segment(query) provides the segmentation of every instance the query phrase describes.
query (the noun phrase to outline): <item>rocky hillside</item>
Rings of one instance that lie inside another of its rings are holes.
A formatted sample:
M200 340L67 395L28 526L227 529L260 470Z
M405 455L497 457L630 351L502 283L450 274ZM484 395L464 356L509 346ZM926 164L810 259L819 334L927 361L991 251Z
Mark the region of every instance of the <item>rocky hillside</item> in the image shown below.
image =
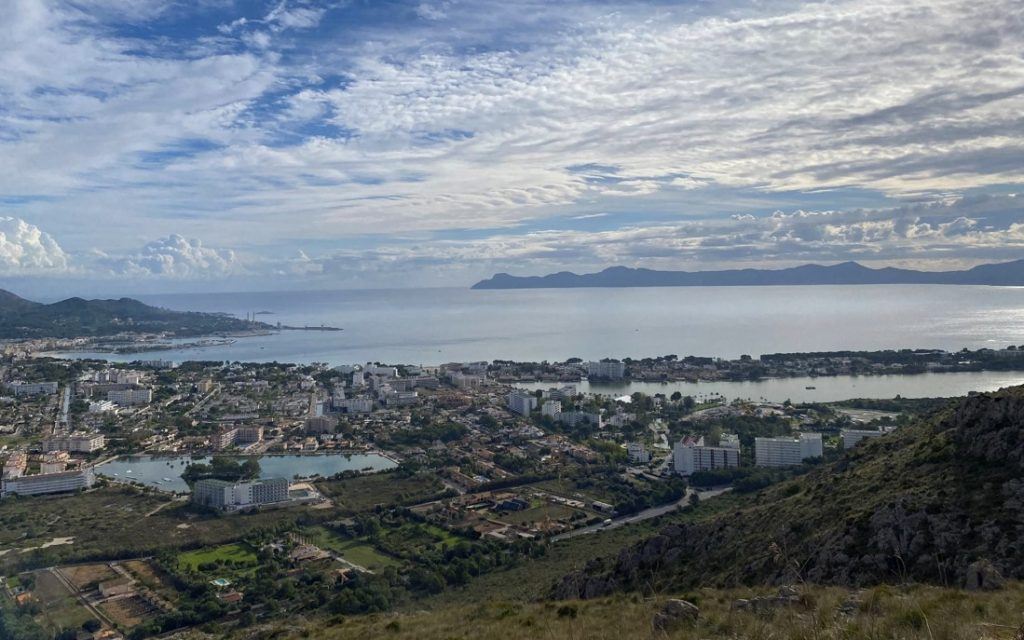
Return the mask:
M658 535L622 550L615 558L592 562L586 569L566 576L552 589L554 598L598 597L623 589L660 592L706 585L724 586L805 582L853 586L912 580L951 586L977 586L1004 576L1024 579L1024 386L961 399L929 418L861 446L809 474L769 488L741 503L740 507L703 522L667 525Z

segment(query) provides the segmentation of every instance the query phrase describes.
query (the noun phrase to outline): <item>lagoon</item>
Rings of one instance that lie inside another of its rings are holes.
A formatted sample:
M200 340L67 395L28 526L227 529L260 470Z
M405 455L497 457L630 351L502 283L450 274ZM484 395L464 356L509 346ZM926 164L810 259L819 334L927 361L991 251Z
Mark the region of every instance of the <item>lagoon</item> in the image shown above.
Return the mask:
M289 454L260 456L261 478L283 477L290 479L295 477L306 478L315 476L328 477L344 471L381 471L398 466L393 460L379 454L333 454ZM189 492L189 487L180 476L189 463L208 463L210 458L206 456L175 455L171 456L128 455L119 457L97 467L96 473L120 481L135 481L169 492Z

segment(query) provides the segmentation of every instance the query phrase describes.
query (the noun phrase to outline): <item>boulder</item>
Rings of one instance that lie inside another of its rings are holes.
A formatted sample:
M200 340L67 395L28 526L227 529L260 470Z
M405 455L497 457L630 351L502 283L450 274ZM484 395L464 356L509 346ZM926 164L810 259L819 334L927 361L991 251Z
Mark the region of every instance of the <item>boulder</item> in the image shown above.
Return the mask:
M965 581L965 589L970 591L987 590L995 590L1003 588L1005 580L1000 572L992 563L987 560L979 560L972 563L967 567Z
M790 606L800 603L800 598L799 591L793 586L781 586L775 596L760 596L748 599L738 599L732 604L733 609L748 610L758 613L765 613L783 607Z
M654 615L652 625L655 631L670 632L685 624L691 624L697 620L699 615L699 608L690 602L682 599L670 599L664 604L659 612Z

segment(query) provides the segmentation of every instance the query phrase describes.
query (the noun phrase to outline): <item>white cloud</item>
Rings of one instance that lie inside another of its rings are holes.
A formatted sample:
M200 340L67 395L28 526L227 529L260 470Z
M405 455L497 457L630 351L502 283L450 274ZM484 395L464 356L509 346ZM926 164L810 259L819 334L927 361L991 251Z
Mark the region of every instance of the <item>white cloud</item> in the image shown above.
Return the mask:
M216 249L204 246L200 240L186 238L175 234L147 243L137 254L102 259L101 263L105 264L113 274L120 276L149 278L154 277L177 279L198 279L223 277L237 273L240 269L233 251Z
M634 209L685 220L692 202L723 194L865 191L901 198L922 193L934 196L1024 181L1024 5L1014 0L839 0L828 2L746 3L688 9L674 3L426 3L414 7L423 18L412 29L368 24L343 31L344 20L324 20L326 4L274 1L258 17L229 19L193 40L131 38L105 22L117 12L114 0L62 3L13 0L0 29L0 197L37 196L20 215L41 220L74 251L106 242L112 227L124 237L149 238L186 228L220 247L244 236L249 247L272 244L291 256L297 247L351 236L504 227L542 218L564 219L597 211ZM793 259L828 255L893 255L901 245L913 256L925 246L966 259L984 250L997 257L1016 247L1010 212L994 228L974 211L957 217L820 211L774 218L746 216L760 204L741 209L737 221L659 223L655 239L639 223L604 236L563 232L448 246L412 252L386 241L368 254L386 267L447 255L474 265L487 254L557 260L697 260ZM122 272L177 274L185 258L138 260L124 257ZM134 7L131 19L145 21L167 5L153 0ZM316 273L316 257L279 267L285 273ZM116 260L129 248L102 246Z
M52 237L35 226L19 218L7 217L0 217L0 271L8 275L31 275L45 273L63 273L69 269L69 257Z

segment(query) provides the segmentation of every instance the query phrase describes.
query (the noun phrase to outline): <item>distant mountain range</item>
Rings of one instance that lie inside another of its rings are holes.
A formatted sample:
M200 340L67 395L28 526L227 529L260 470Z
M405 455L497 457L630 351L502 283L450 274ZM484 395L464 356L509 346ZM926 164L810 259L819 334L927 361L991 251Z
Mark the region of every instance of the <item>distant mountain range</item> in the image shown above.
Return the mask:
M270 328L267 324L242 320L223 314L174 311L150 306L130 298L111 300L87 300L76 297L49 304L40 303L24 299L8 291L0 290L0 338L7 339L89 337L112 335L124 332L154 333L165 332L175 336L185 337Z
M853 261L832 265L811 264L776 270L748 269L709 271L663 271L615 266L597 273L585 274L562 272L541 276L522 277L501 273L473 285L473 289L572 288L591 287L727 286L830 285L853 284L921 284L1024 286L1024 260L982 265L963 271L922 271L889 267L877 269L866 267Z

